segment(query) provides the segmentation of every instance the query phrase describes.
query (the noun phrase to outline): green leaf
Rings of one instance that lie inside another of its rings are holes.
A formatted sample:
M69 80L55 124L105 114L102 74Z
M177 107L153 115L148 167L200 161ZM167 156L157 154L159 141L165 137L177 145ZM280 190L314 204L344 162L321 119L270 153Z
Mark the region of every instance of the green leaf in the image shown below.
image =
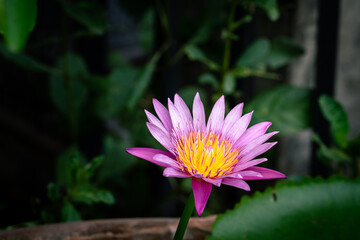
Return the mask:
M329 121L330 125L331 134L333 139L338 145L342 147L346 147L347 143L347 136L349 132L349 126L348 119L346 113L339 102L338 102L334 99L326 95L322 95L319 99L319 103L321 111L325 118Z
M253 0L252 3L259 7L261 7L267 14L270 20L275 21L279 18L280 15L279 12L277 4L277 0Z
M95 34L101 35L106 31L108 27L107 23L106 12L103 6L96 1L72 1L60 0L61 4L62 4L65 11L68 15L82 24L88 28L88 30Z
M36 21L37 11L37 7L36 0L0 0L0 32L4 34L4 38L7 46L11 51L16 52L21 51L25 45L27 39L29 34L34 27Z
M243 197L240 203L236 205L234 209L219 216L213 226L212 235L208 240L228 240L232 239L263 240L281 240L285 239L302 240L340 239L344 240L360 239L360 231L358 231L358 221L360 218L360 179L352 180L334 177L328 180L316 179L305 179L299 184L288 182L278 184L274 188L269 188L263 193L256 193L254 197Z
M223 82L223 90L225 94L231 94L235 91L236 85L236 80L234 75L230 73L226 73L228 74L225 74Z
M77 170L85 164L85 159L83 155L75 148L70 148L60 155L58 159L57 158L56 171L56 175L57 183L68 188L69 188L75 185L76 183L75 175Z
M189 58L191 60L195 61L199 61L205 64L212 70L219 70L220 68L220 66L219 65L208 58L206 56L197 46L190 44L185 47L184 52Z
M76 210L76 209L71 203L66 201L63 207L62 208L61 213L62 211L62 221L67 222L75 221L79 221L82 220L80 213Z
M131 91L133 90L136 79L139 74L139 69L134 68L130 66L123 67L114 69L111 73L107 82L108 83L106 88L101 94L96 101L96 112L100 117L105 118L110 118L115 116L119 112L125 108L128 101L131 95Z
M250 103L246 105L246 111L248 112L254 109L253 120L255 123L259 122L268 121L272 122L272 129L280 131L283 135L296 133L304 129L309 127L310 117L310 90L305 88L283 85L285 86L276 87L256 96Z
M103 162L104 160L104 156L102 155L100 156L98 156L92 159L92 161L91 161L84 166L84 170L87 174L90 179L94 174L95 172Z
M238 67L257 67L260 65L264 65L266 62L266 57L269 55L270 51L270 41L264 38L260 38L251 44L238 59L236 62L235 66Z
M146 52L150 52L153 48L154 44L155 34L154 28L155 24L155 13L154 9L150 8L144 14L138 25L139 41L140 44Z
M301 56L304 52L303 48L301 47L290 39L285 37L277 37L272 41L271 45L271 49L270 53L267 58L267 62L270 67L274 69L281 67L285 65L295 58Z
M131 95L128 100L128 106L130 110L133 110L134 108L141 98L151 81L152 76L156 68L156 65L162 53L162 52L158 51L150 60L140 71L138 78L135 84L136 84Z
M57 62L56 66L59 71L62 71L62 75L54 74L50 76L50 95L52 100L58 109L63 113L69 117L69 119L77 120L81 108L85 102L87 95L87 90L83 83L81 82L87 74L86 66L84 62L81 57L71 53L67 53Z
M211 21L208 21L200 27L194 35L189 41L189 44L196 45L196 44L200 44L204 42L208 39L215 24Z
M101 189L93 188L89 188L87 189L83 189L76 192L75 193L75 194L71 196L74 202L84 203L90 205L94 203L114 204L115 203L115 199L113 195L110 191Z
M213 90L217 90L219 86L219 83L217 79L213 74L209 73L205 73L201 75L200 76L198 80L199 83L202 84L208 84L212 86Z
M352 160L352 158L346 153L340 149L336 148L328 148L323 142L317 134L313 134L313 138L314 140L320 147L317 153L317 156L327 165L331 167L332 165L331 161L340 162L338 163L345 162L351 162Z

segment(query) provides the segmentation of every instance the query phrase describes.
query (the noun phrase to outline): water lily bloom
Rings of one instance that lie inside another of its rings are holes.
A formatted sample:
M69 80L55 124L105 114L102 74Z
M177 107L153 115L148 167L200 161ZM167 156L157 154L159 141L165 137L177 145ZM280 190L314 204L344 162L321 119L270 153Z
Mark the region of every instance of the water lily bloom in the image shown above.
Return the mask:
M248 128L252 116L252 112L242 115L243 103L237 105L225 116L225 103L224 96L220 97L215 104L206 124L204 106L197 92L193 102L192 114L182 98L176 94L173 102L168 98L168 110L158 100L153 99L154 108L158 118L149 112L144 110L148 119L147 126L152 135L167 151L149 148L130 148L126 151L135 156L149 161L165 168L163 173L164 177L192 178L192 185L195 202L195 207L200 217L211 193L212 185L218 186L222 184L229 185L249 191L251 187L244 181L249 180L285 178L284 174L270 169L254 166L268 160L264 158L253 159L265 152L278 142L265 142L272 136L278 132L265 133L272 122L261 122Z

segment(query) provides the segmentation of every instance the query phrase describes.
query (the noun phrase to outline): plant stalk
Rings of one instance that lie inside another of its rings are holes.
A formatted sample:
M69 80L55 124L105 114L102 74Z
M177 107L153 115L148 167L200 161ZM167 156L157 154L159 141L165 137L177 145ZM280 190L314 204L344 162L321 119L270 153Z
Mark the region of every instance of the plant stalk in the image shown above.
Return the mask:
M176 240L182 240L184 236L189 220L193 212L195 204L194 199L193 193L191 193L188 198L184 209L179 222L175 235L173 239Z

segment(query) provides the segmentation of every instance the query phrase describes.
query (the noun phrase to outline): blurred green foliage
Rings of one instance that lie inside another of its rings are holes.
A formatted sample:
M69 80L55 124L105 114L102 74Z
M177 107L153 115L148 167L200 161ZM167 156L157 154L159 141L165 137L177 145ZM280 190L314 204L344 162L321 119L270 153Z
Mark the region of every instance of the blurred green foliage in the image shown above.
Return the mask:
M147 4L140 6L129 3L124 3L125 8L136 17L138 42L145 56L139 61L128 61L117 51L107 52L106 66L108 70L106 74L93 74L86 58L76 51L72 44L80 39L84 39L105 35L113 30L107 20L108 10L101 1L70 1L60 0L56 1L62 14L62 34L60 39L48 39L53 45L61 47L62 51L52 65L37 59L24 48L27 38L35 24L37 7L35 0L27 1L0 0L0 29L6 43L0 43L0 54L7 60L17 64L20 68L48 75L48 94L64 123L62 127L70 136L71 141L70 148L59 157L56 167L57 176L55 181L48 185L49 204L42 211L42 222L69 221L78 220L88 216L85 206L91 208L99 203L112 204L116 199L126 205L122 210L127 215L142 213L147 207L138 196L139 192L153 191L148 188L142 161L137 160L125 152L125 148L134 146L161 147L151 136L145 125L146 118L141 108L150 108L152 95L151 86L157 88L159 83L152 83L153 75L165 72L174 65L188 59L197 62L203 66L203 72L194 78L199 79L183 86L177 91L190 107L194 96L199 91L207 109L212 104L205 104L209 98L213 100L223 94L238 100L242 95L237 84L240 79L255 77L273 80L279 78L278 73L272 72L288 63L302 54L303 50L289 39L281 37L272 40L261 38L255 41L239 56L231 56L231 42L240 41L236 31L242 26L252 21L255 11L262 11L272 22L280 18L276 0L214 2L207 4L199 16L199 21L188 24L184 18L185 25L179 29L184 40L177 43L178 47L174 53L170 51L173 41L169 8L167 2L157 1L155 5ZM250 106L254 108L257 120L274 121L274 128L280 127L284 134L296 132L308 127L308 91L288 86L272 90L254 99ZM88 161L79 143L81 139L91 125L100 121L105 127L102 142L102 157ZM169 180L169 184L175 189L179 199L189 192L189 183ZM218 51L222 57L218 56L205 45L213 41L215 34L220 42ZM169 201L165 200L152 207L152 211L163 208ZM156 42L156 35L160 30L163 35L162 42ZM276 99L276 95L288 92L292 92L281 99ZM124 26L117 26L117 31L128 31ZM69 27L70 22L76 22L79 26L73 28ZM234 15L238 9L244 13L240 16ZM163 198L168 199L170 194L164 194ZM111 189L112 194L101 187ZM231 57L238 60L230 63ZM296 104L303 107L293 109ZM134 189L127 184L138 186ZM290 95L292 100L285 101Z
M177 91L188 105L192 105L194 95L199 92L203 100L207 114L211 110L209 100L214 100L224 94L235 103L245 100L239 83L260 78L276 86L258 94L246 103L244 112L254 111L253 122L271 121L273 130L279 130L281 135L295 134L311 126L311 90L282 84L281 78L282 68L303 54L303 49L287 37L281 36L270 39L263 37L254 40L237 56L232 44L241 42L239 29L253 20L256 13L263 13L271 22L281 18L277 0L252 0L210 1L198 15L199 21L181 19L180 36L176 49L172 49L173 40L168 2L157 0L153 7L148 1L145 5L129 2L123 3L127 10L136 17L138 42L144 55L135 61L127 60L118 51L106 52L106 73L94 74L85 57L78 53L71 43L98 36L105 36L112 30L107 21L107 10L101 1L56 1L64 18L78 23L80 27L69 30L68 21L63 21L65 31L62 37L53 42L63 49L52 64L36 59L24 46L35 23L37 13L36 0L0 0L0 31L5 41L0 43L0 54L23 70L39 72L48 75L48 94L64 123L62 127L71 137L69 149L59 156L56 167L56 179L48 185L48 205L41 209L41 222L72 221L95 216L87 213L97 205L121 204L120 216L156 215L164 209L175 208L168 202L174 195L181 200L191 191L190 179L181 180L169 179L164 185L150 173L149 168L161 177L161 169L154 168L124 152L127 147L140 146L162 148L150 135L145 124L146 120L143 108L151 110L151 98L164 91L163 86L169 83L154 78L161 78L175 65L190 60L196 67L197 71L181 76L184 83ZM293 227L303 223L300 214L313 214L315 223L322 221L321 214L325 211L327 219L332 219L340 213L334 206L344 210L352 210L353 198L358 192L350 193L358 182L333 179L328 182L324 180L306 180L299 185L291 184L278 185L275 189L279 204L273 208L274 190L268 190L263 194L258 194L251 201L247 198L233 210L222 216L215 225L213 239L220 237L235 239L245 233L265 234L263 238L271 236L282 226L289 231L299 232ZM359 154L360 136L347 140L349 128L346 115L340 104L325 95L319 102L324 115L329 122L333 143L331 147L326 146L316 134L314 139L320 146L319 157L328 163L329 167L356 165L359 170ZM87 137L86 132L95 122L104 128L101 137L102 156L87 160L79 139ZM210 199L206 214L217 213L225 208L226 197L218 196ZM285 213L291 220L289 224L280 219ZM305 212L298 213L307 204L312 206ZM174 194L165 191L169 184L174 190ZM339 201L335 203L329 200L327 194ZM303 226L318 227L310 221ZM265 215L262 210L269 205ZM323 203L324 209L316 208ZM7 205L1 203L0 210ZM269 220L262 216L274 217ZM332 225L328 223L327 227L331 230Z
M327 146L315 132L312 139L320 146L317 152L318 157L323 161L323 163L331 169L333 173L340 173L348 176L355 177L359 175L360 171L360 134L349 140L348 136L350 128L347 115L341 104L333 98L323 94L318 100L321 112L325 118L329 123L329 130L331 138L330 146Z
M57 161L56 174L56 182L48 184L48 196L51 202L49 206L41 212L42 219L45 223L62 221L66 222L71 221L77 221L82 219L82 214L77 209L77 207L85 204L89 206L96 203L110 204L114 204L115 200L111 192L107 190L96 187L91 180L94 176L97 170L104 160L104 156L97 157L88 162L80 152L73 147L62 154Z

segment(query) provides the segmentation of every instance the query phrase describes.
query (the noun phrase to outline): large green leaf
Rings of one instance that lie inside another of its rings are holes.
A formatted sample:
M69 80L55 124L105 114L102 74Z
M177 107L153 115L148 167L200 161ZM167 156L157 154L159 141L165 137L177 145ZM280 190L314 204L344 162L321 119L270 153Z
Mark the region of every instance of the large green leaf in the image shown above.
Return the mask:
M264 38L259 38L261 39L258 39L249 46L239 58L236 62L235 66L239 67L241 66L252 67L257 67L260 65L264 65L266 62L266 57L269 55L270 51L270 41Z
M274 88L256 96L250 103L246 105L246 111L254 110L253 119L254 122L259 122L268 121L272 122L272 129L280 131L280 134L293 134L308 127L309 127L310 117L310 91L309 89L286 85Z
M97 34L103 34L106 30L108 26L107 24L106 13L105 8L96 1L71 1L61 0L60 2L63 6L67 14L88 28L92 33Z
M4 33L4 38L8 48L12 51L15 52L22 50L25 45L27 39L30 32L34 27L36 21L37 11L37 7L36 0L0 0L0 33Z
M269 55L267 58L267 62L270 67L274 69L284 66L292 60L302 55L304 52L303 48L301 47L290 39L286 37L277 37L272 41L271 46L271 50Z
M321 111L324 116L330 123L331 135L334 140L339 146L344 147L347 145L347 136L349 132L349 126L348 119L346 113L339 102L338 102L334 99L328 96L324 95L322 95L319 99L319 103Z
M295 240L317 240L340 239L344 240L351 239L360 239L360 232L358 228L360 216L360 178L351 181L343 178L334 177L328 180L316 179L306 179L297 184L284 182L286 183L279 184L274 188L269 188L263 193L256 193L253 198L248 197L244 197L238 205L232 210L218 217L213 227L212 236L207 240L216 240L220 239L225 240L234 239L261 240L286 240L290 239Z

